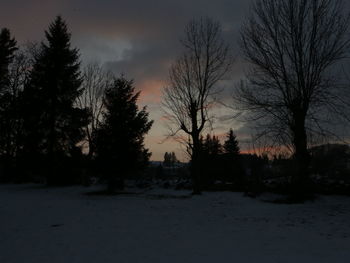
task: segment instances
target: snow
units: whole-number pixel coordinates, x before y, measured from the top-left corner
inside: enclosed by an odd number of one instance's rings
[[[1,185],[0,190],[0,263],[25,262],[85,262],[151,263],[194,262],[299,262],[324,262],[331,263],[350,262],[350,197],[338,196],[321,196],[314,201],[303,204],[276,204],[262,201],[270,196],[255,199],[244,197],[242,193],[221,192],[209,193],[192,197],[187,191],[157,190],[142,191],[131,188],[136,193],[114,196],[84,195],[93,189],[83,187],[47,188],[34,185]]]

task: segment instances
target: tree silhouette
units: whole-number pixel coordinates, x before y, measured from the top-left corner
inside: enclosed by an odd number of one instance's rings
[[[236,136],[234,133],[232,129],[231,128],[227,135],[227,138],[224,143],[223,148],[224,148],[224,152],[231,155],[238,155],[240,152],[240,150],[237,139],[236,140]]]
[[[163,162],[164,166],[170,167],[171,165],[171,154],[167,152],[165,152],[164,156],[164,160]]]
[[[86,124],[84,128],[86,140],[88,144],[88,156],[90,159],[94,156],[95,150],[94,144],[93,135],[98,128],[100,124],[104,109],[103,104],[104,95],[107,88],[113,85],[114,79],[113,75],[109,72],[104,71],[102,67],[97,64],[90,64],[84,68],[83,74],[82,93],[77,100],[77,104],[80,109],[88,109],[90,117],[90,122]]]
[[[16,51],[18,50],[16,42],[7,28],[3,28],[0,32],[0,156],[5,167],[7,169],[15,154],[15,149],[17,140],[16,131],[17,131],[15,111],[15,104],[18,94],[13,92],[16,87],[12,86],[16,83],[12,83],[12,72],[13,64],[16,59]]]
[[[168,167],[172,167],[178,162],[175,152],[166,152],[164,155],[164,160],[163,162],[164,166]]]
[[[148,114],[145,107],[141,110],[138,109],[137,102],[140,92],[135,93],[135,89],[133,86],[133,82],[126,79],[122,76],[114,80],[113,86],[106,89],[104,99],[104,105],[105,109],[103,115],[102,123],[96,131],[94,135],[96,150],[96,157],[99,167],[101,167],[102,172],[108,183],[108,189],[111,193],[117,188],[123,188],[124,179],[127,175],[141,171],[147,164],[151,155],[144,146],[144,137],[151,128],[153,121],[148,121]]]
[[[3,28],[0,33],[0,156],[7,156],[11,155],[11,129],[10,124],[12,116],[11,115],[12,100],[11,93],[11,85],[10,66],[14,59],[16,50],[18,49],[15,39],[11,37],[10,31],[6,28]]]
[[[178,160],[176,156],[175,152],[171,152],[171,159],[170,157],[173,166],[174,165],[178,162]]]
[[[325,124],[333,121],[335,116],[347,120],[348,91],[337,84],[337,80],[333,74],[331,66],[346,56],[350,42],[348,36],[349,16],[344,16],[342,1],[324,0],[258,0],[253,7],[253,15],[243,27],[241,37],[241,44],[246,59],[252,66],[251,72],[247,75],[248,82],[240,86],[236,95],[236,102],[243,109],[249,111],[253,114],[252,118],[260,130],[258,137],[268,137],[277,144],[291,146],[296,163],[296,171],[293,177],[293,183],[296,195],[302,195],[306,190],[308,183],[309,154],[307,149],[309,141],[308,134],[320,135],[329,134],[325,132]]]
[[[182,43],[185,49],[183,54],[172,66],[170,70],[170,84],[164,91],[164,97],[163,102],[165,111],[174,128],[171,132],[171,136],[175,136],[180,130],[189,136],[188,147],[191,157],[191,171],[193,183],[193,193],[200,193],[201,189],[200,184],[199,164],[200,152],[200,137],[202,132],[209,120],[208,110],[213,104],[213,96],[216,91],[217,82],[222,79],[228,71],[231,62],[229,58],[228,48],[223,39],[221,25],[217,22],[209,18],[205,18],[198,20],[193,20],[187,25]]]
[[[45,32],[47,43],[42,42],[40,50],[34,59],[34,64],[30,76],[30,80],[24,91],[23,97],[24,109],[24,125],[25,133],[24,150],[27,155],[43,155],[47,158],[49,167],[51,174],[48,178],[49,183],[60,179],[53,175],[59,176],[55,171],[57,167],[57,163],[60,158],[74,155],[77,151],[77,143],[81,141],[83,137],[82,127],[87,123],[87,111],[84,109],[79,109],[74,106],[75,101],[81,93],[81,80],[79,68],[80,67],[78,50],[71,48],[70,40],[71,36],[63,19],[59,15],[49,27],[49,30]]]
[[[3,28],[0,32],[0,94],[2,95],[8,88],[10,83],[9,74],[9,67],[14,58],[14,54],[17,49],[17,45],[16,40],[12,37],[10,32],[8,28]]]
[[[202,154],[211,156],[218,155],[222,153],[222,146],[218,137],[214,135],[212,136],[209,134],[208,133],[204,141],[203,142],[202,150]]]

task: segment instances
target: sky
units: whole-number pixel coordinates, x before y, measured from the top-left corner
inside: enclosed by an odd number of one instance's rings
[[[21,45],[29,41],[40,41],[44,39],[44,31],[57,15],[61,15],[66,21],[72,34],[72,45],[80,50],[82,65],[97,62],[118,75],[122,73],[128,78],[133,79],[136,89],[141,91],[139,106],[146,106],[155,123],[146,138],[146,145],[153,154],[151,160],[162,160],[166,151],[174,151],[180,160],[186,160],[186,155],[183,148],[179,143],[171,139],[167,139],[167,124],[164,119],[161,109],[161,97],[162,89],[167,85],[168,71],[171,64],[181,53],[182,47],[180,41],[185,25],[192,19],[207,16],[219,21],[222,25],[224,38],[229,43],[232,53],[235,57],[235,63],[226,80],[219,83],[226,104],[230,103],[230,93],[234,85],[243,78],[245,67],[238,48],[239,31],[249,12],[249,7],[252,0],[176,0],[130,0],[126,1],[108,0],[0,0],[0,27],[8,27]],[[235,113],[230,109],[223,106],[217,105],[214,112],[214,122],[212,126],[207,132],[218,134],[222,139],[230,127],[234,130],[241,143],[249,139],[249,130],[245,124],[231,118]]]

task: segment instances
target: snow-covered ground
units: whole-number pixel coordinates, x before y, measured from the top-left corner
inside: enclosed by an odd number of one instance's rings
[[[345,263],[350,262],[350,197],[322,196],[312,203],[288,205],[267,203],[261,200],[245,197],[240,193],[221,192],[217,193],[205,193],[201,196],[192,197],[186,191],[156,190],[117,196],[89,196],[82,194],[92,189],[80,187],[54,188],[49,189],[33,185],[2,185],[0,189],[0,263],[19,262],[23,263],[56,262],[68,263],[73,262],[129,263],[216,262],[269,262],[296,263],[309,262]]]

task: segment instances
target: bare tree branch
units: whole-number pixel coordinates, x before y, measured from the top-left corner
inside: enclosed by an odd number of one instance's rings
[[[222,38],[221,24],[209,18],[203,18],[199,20],[192,20],[187,26],[185,30],[185,35],[181,42],[184,47],[184,53],[173,64],[170,69],[170,85],[164,89],[163,100],[163,108],[167,118],[171,123],[175,130],[171,130],[171,136],[175,136],[180,130],[189,136],[189,140],[186,141],[192,160],[193,165],[199,152],[199,141],[201,133],[208,123],[210,123],[209,111],[214,102],[213,96],[216,91],[216,86],[219,81],[223,79],[230,67],[232,62],[229,56],[229,50]]]
[[[343,6],[341,0],[257,0],[252,10],[252,15],[241,31],[241,45],[245,58],[252,66],[250,71],[247,75],[247,82],[237,87],[235,98],[241,109],[249,111],[260,130],[260,135],[272,137],[274,142],[280,145],[291,145],[295,156],[301,166],[306,170],[308,156],[307,147],[313,135],[330,135],[324,131],[331,126],[322,121],[333,121],[335,116],[339,117],[343,120],[349,120],[348,115],[349,97],[348,87],[342,86],[334,76],[334,65],[341,60],[346,58],[350,43],[348,36],[349,15],[343,16]]]
[[[97,129],[99,127],[104,109],[103,102],[104,92],[107,88],[111,86],[113,82],[113,75],[109,72],[105,72],[102,67],[97,64],[91,64],[86,66],[83,72],[82,94],[77,100],[77,106],[82,109],[89,109],[91,119],[89,124],[85,126],[86,141],[88,144],[88,153],[91,157],[94,153],[93,137],[92,139],[93,134]]]

